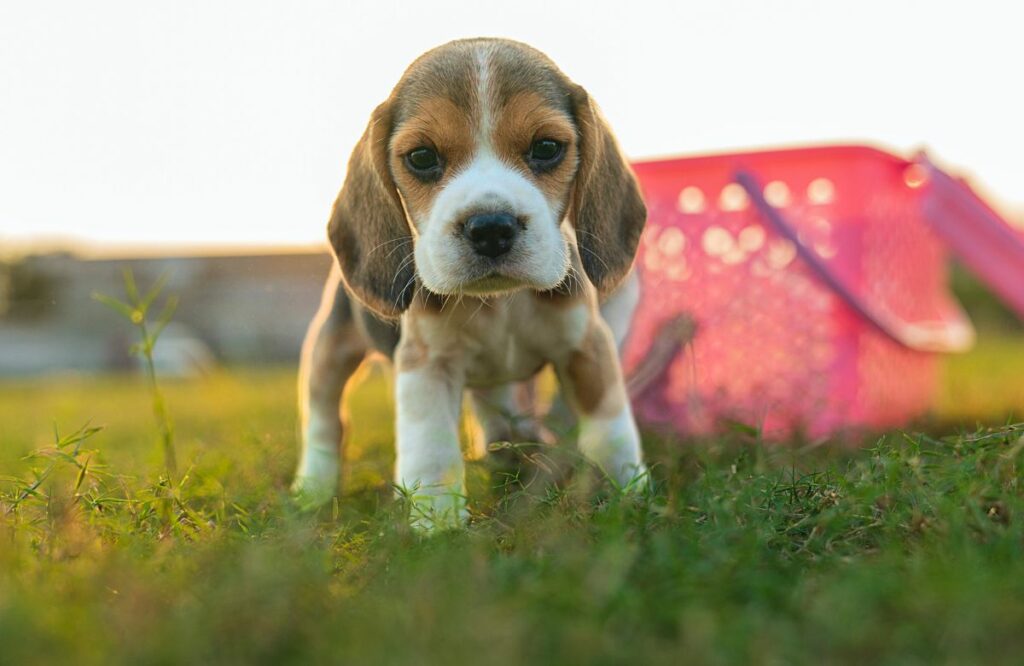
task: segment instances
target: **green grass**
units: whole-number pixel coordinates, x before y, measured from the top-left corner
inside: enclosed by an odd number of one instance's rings
[[[741,433],[696,443],[647,438],[657,489],[649,498],[619,498],[583,467],[565,489],[521,494],[485,463],[470,463],[469,482],[474,519],[467,530],[424,539],[409,532],[387,482],[393,460],[390,404],[384,378],[373,374],[349,404],[356,419],[341,501],[312,517],[294,512],[285,493],[295,459],[293,370],[227,370],[199,380],[163,382],[184,481],[162,479],[161,436],[142,377],[66,378],[0,382],[0,471],[23,480],[52,465],[53,474],[13,510],[20,482],[2,480],[0,507],[0,663],[397,663],[779,663],[919,664],[1019,663],[1024,647],[1024,427],[1001,425],[1024,414],[1024,344],[1007,338],[950,361],[931,436],[890,433],[861,447],[761,447]],[[88,422],[102,430],[54,459],[54,426],[66,437]],[[954,432],[954,425],[978,422],[995,427]],[[26,460],[24,456],[41,448],[52,457]]]

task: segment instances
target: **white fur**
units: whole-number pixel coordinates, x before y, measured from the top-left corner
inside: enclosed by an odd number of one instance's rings
[[[634,270],[623,281],[615,291],[610,294],[600,306],[600,312],[602,317],[607,324],[615,340],[617,347],[621,350],[628,334],[634,313],[640,299],[640,282],[639,277]]]
[[[477,145],[487,147],[491,146],[491,135],[493,127],[493,111],[491,102],[490,85],[489,50],[485,48],[479,48],[476,52],[477,76],[477,99],[480,104],[481,113],[478,124]]]
[[[578,446],[582,454],[603,470],[606,475],[617,483],[621,489],[646,485],[647,470],[642,461],[641,442],[628,400],[626,400],[618,411],[610,416],[602,416],[599,411],[592,415],[581,415],[579,421],[579,431]]]
[[[399,369],[396,382],[397,404],[397,456],[395,481],[401,492],[408,494],[412,502],[410,519],[413,526],[424,530],[458,526],[466,519],[464,483],[464,466],[458,439],[462,386],[457,380],[429,367],[410,370]]]
[[[303,501],[311,505],[321,505],[328,501],[338,488],[338,472],[341,464],[339,448],[340,444],[333,434],[337,429],[324,426],[328,419],[337,418],[337,415],[325,414],[314,409],[309,411],[308,424],[302,429],[302,452],[299,458],[299,466],[295,473],[295,482],[292,487],[292,491],[302,496]]]
[[[519,171],[500,160],[485,146],[471,162],[438,193],[427,217],[418,225],[419,237],[415,247],[416,268],[424,286],[436,293],[446,295],[472,290],[472,283],[495,273],[510,280],[513,285],[543,290],[555,288],[569,270],[569,251],[559,229],[560,221],[541,190]],[[525,228],[520,231],[510,252],[501,258],[496,271],[489,260],[479,257],[458,229],[468,214],[480,210],[506,212],[525,220]]]
[[[329,421],[336,418],[336,415],[322,413],[311,409],[302,437],[304,443],[298,468],[297,478],[304,480],[305,485],[329,486],[329,490],[333,492],[337,479],[340,455],[339,444],[334,438],[338,428]]]

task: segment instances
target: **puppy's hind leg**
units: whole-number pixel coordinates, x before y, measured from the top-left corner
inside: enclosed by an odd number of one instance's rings
[[[471,393],[473,413],[480,427],[474,442],[474,451],[480,458],[488,449],[488,445],[498,442],[537,442],[544,441],[544,435],[540,430],[535,411],[536,398],[532,380],[523,382],[511,383],[485,389],[473,389]]]
[[[366,356],[367,346],[355,322],[349,297],[341,284],[340,274],[336,265],[327,280],[320,307],[310,325],[302,349],[298,386],[301,433],[301,454],[292,490],[300,504],[306,508],[314,508],[328,501],[337,491],[343,430],[341,403],[345,385]]]

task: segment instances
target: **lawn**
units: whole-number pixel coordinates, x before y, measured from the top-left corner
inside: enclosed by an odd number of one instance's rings
[[[468,471],[473,520],[469,529],[425,539],[409,532],[387,482],[393,457],[386,379],[373,373],[350,402],[359,417],[348,452],[344,494],[338,503],[310,516],[293,510],[285,493],[295,459],[294,370],[223,370],[203,379],[164,381],[181,467],[173,483],[161,478],[160,436],[141,377],[70,377],[0,382],[0,470],[9,477],[0,486],[0,663],[352,663],[560,663],[851,663],[929,664],[1019,663],[1024,649],[1024,426],[1006,425],[1024,419],[1024,343],[996,336],[970,355],[949,360],[936,414],[919,428],[928,434],[887,433],[856,447],[760,446],[743,432],[698,442],[648,438],[645,444],[657,484],[651,496],[619,498],[582,465],[566,488],[524,492],[485,462],[472,462]],[[34,469],[53,471],[34,493],[24,492]],[[103,428],[80,442],[72,434],[87,424]],[[55,429],[64,444],[54,456]],[[35,450],[49,457],[24,459]]]

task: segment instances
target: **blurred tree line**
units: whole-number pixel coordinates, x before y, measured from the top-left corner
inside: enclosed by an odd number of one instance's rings
[[[27,258],[8,262],[0,262],[0,317],[15,319],[32,319],[42,316],[45,312],[56,300],[58,284],[55,278],[37,267]]]

